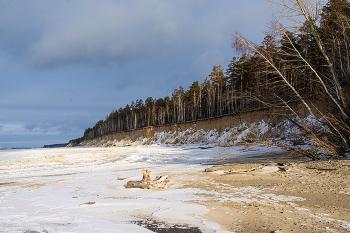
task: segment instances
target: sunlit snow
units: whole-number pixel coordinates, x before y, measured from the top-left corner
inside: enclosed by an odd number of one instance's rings
[[[216,223],[211,223],[204,218],[204,214],[208,212],[207,207],[186,202],[200,198],[197,194],[199,190],[177,188],[182,180],[190,181],[191,177],[183,173],[190,171],[201,172],[207,166],[203,164],[222,159],[230,153],[243,148],[222,148],[218,147],[203,149],[196,147],[167,147],[154,145],[150,146],[116,147],[110,148],[70,148],[48,149],[14,150],[6,150],[0,151],[0,232],[151,232],[134,222],[150,219],[170,223],[186,224],[197,227],[203,232],[223,232]],[[167,173],[170,178],[170,185],[168,189],[157,190],[125,189],[128,180],[140,180],[142,176],[141,169],[147,169],[152,171],[151,178]],[[262,153],[269,149],[264,148],[259,151]]]

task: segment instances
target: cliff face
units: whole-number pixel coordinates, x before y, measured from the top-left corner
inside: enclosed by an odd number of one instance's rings
[[[93,139],[85,140],[78,139],[70,141],[70,146],[78,146],[82,142],[88,143],[94,141],[112,141],[114,140],[119,141],[127,138],[133,141],[142,138],[149,138],[153,137],[155,133],[164,132],[186,131],[188,129],[208,131],[216,129],[219,133],[223,131],[228,128],[233,128],[238,126],[244,123],[250,124],[251,123],[263,121],[273,123],[278,123],[287,119],[281,114],[281,109],[269,108],[259,110],[241,113],[214,118],[205,120],[200,120],[192,122],[174,124],[170,125],[146,127],[142,129],[138,129],[134,130],[119,132],[101,136]],[[307,110],[302,104],[298,103],[294,103],[290,105],[294,111],[298,113],[299,117],[306,117],[309,115]]]

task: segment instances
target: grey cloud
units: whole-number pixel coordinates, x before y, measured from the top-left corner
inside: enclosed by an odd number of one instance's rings
[[[224,0],[219,2],[206,0],[179,1],[173,0],[164,1],[150,0],[109,0],[95,1],[91,0],[63,1],[55,1],[35,0],[29,1],[19,0],[15,1],[3,0],[0,4],[0,48],[28,64],[36,67],[64,65],[74,63],[99,62],[125,62],[144,58],[153,59],[173,56],[181,48],[180,54],[184,52],[188,53],[196,47],[205,46],[206,50],[215,48],[223,43],[229,43],[230,35],[237,30],[245,32],[261,30],[262,18],[266,11],[260,7],[254,8],[250,1],[236,1]],[[258,2],[254,0],[254,6]],[[245,26],[249,21],[249,27]]]
[[[54,131],[58,130],[56,129],[58,125],[56,120],[36,120],[38,121],[26,122],[23,126],[23,127],[25,130],[29,130],[31,132],[35,132],[46,133],[50,131]]]
[[[90,125],[99,119],[95,119],[91,114],[87,113],[80,113],[79,115],[67,117],[53,118],[41,119],[24,123],[21,127],[27,131],[44,134],[75,134],[83,131],[86,127],[86,125]]]
[[[39,120],[32,122],[28,122],[23,125],[23,128],[31,132],[44,133],[55,133],[66,134],[75,133],[79,131],[76,126],[70,124],[70,123],[67,119],[63,120],[47,119],[49,120]]]
[[[2,131],[3,127],[4,126],[0,125],[0,131]]]
[[[42,1],[38,0],[30,1],[22,1],[24,0],[12,1],[5,0],[0,2],[0,48],[7,52],[5,54],[16,58],[25,56],[29,46],[30,46],[37,41],[48,26],[49,22],[47,19],[47,11],[49,6],[48,1]],[[50,7],[55,8],[55,5]],[[55,3],[52,0],[51,3]]]
[[[157,4],[156,1],[122,1],[118,4],[108,1],[104,1],[103,4],[90,4],[90,7],[83,12],[80,11],[78,16],[72,18],[72,22],[59,22],[46,32],[38,42],[30,48],[30,53],[28,59],[29,64],[41,66],[59,63],[84,62],[99,59],[114,60],[112,59],[128,60],[141,57],[153,52],[163,40],[166,43],[174,39],[177,32],[177,24],[176,19],[172,18],[171,12],[164,12],[156,9],[161,5],[166,3]]]
[[[23,125],[23,128],[27,130],[31,131],[36,128],[38,128],[39,122],[37,121],[35,122],[28,122]]]
[[[73,2],[64,9],[60,6],[59,10],[63,11],[59,17],[53,10],[55,21],[51,18],[49,28],[42,33],[39,40],[30,46],[27,60],[28,64],[36,66],[47,66],[51,65],[97,61],[116,61],[123,62],[140,59],[145,57],[150,58],[154,56],[170,56],[181,43],[188,53],[194,47],[203,46],[214,48],[222,43],[244,23],[236,20],[242,20],[241,13],[232,14],[232,9],[239,7],[241,3],[227,1],[221,4],[217,4],[213,1],[189,1],[179,3],[178,1],[134,0],[126,1],[99,1],[98,3],[93,1]],[[206,9],[208,13],[197,17],[193,11],[205,7],[219,7],[210,10]],[[236,29],[231,26],[235,25]]]

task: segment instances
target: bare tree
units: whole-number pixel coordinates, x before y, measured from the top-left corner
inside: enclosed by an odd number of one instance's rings
[[[283,103],[293,115],[298,116],[298,114],[289,107],[288,102],[296,98],[303,103],[311,116],[320,115],[324,118],[318,122],[320,126],[315,129],[303,124],[299,124],[305,134],[299,136],[307,137],[314,142],[317,148],[328,154],[336,156],[344,153],[349,147],[350,142],[349,139],[350,132],[349,121],[349,101],[350,95],[348,86],[350,85],[349,81],[350,73],[339,72],[348,60],[349,32],[350,2],[343,0],[331,0],[320,10],[320,1],[314,0],[284,0],[277,2],[267,0],[272,4],[279,7],[280,17],[289,20],[289,29],[301,34],[306,33],[310,36],[315,43],[316,52],[318,56],[318,65],[314,60],[310,60],[302,50],[298,48],[287,28],[285,28],[278,22],[277,17],[271,21],[271,29],[270,36],[277,38],[279,42],[283,37],[285,44],[279,46],[278,54],[273,54],[265,49],[263,46],[259,46],[249,41],[237,32],[233,41],[233,47],[238,51],[260,57],[265,61],[271,75],[277,79],[271,84],[285,89],[288,94],[283,96],[275,90],[274,94],[276,102]],[[303,76],[309,79],[308,83],[313,83],[319,87],[312,93],[315,97],[307,99],[300,88],[287,74],[286,69],[292,70],[300,74],[308,72],[309,76]],[[332,7],[332,13],[337,20],[333,20],[333,27],[326,28],[322,25],[328,20],[323,14],[327,11],[327,7]],[[342,44],[337,40],[324,42],[325,35],[342,38]],[[330,53],[336,49],[330,49],[335,47],[339,52],[340,62]],[[328,106],[324,108],[320,108],[317,104],[317,99],[322,99]],[[313,157],[316,150],[314,148],[303,153]],[[344,74],[342,78],[338,73]],[[289,49],[283,49],[285,45]]]

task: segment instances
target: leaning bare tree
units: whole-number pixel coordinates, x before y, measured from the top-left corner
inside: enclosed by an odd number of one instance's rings
[[[325,5],[317,0],[282,0],[278,2],[267,0],[272,4],[278,7],[279,13],[271,22],[272,27],[268,36],[276,43],[273,52],[269,51],[267,46],[258,46],[237,33],[234,37],[232,46],[236,51],[260,58],[265,66],[265,76],[269,76],[269,85],[274,86],[271,99],[259,97],[265,104],[272,105],[283,104],[288,110],[294,117],[293,122],[300,127],[302,133],[300,137],[312,142],[309,147],[292,146],[280,142],[276,144],[266,143],[272,146],[278,146],[293,150],[313,158],[320,158],[321,154],[336,156],[343,155],[350,147],[350,63],[350,2],[346,0],[329,0]],[[300,115],[290,107],[289,103],[295,100],[301,101],[311,116],[318,116],[317,124],[312,126],[305,124],[299,119]],[[284,27],[278,21],[282,19],[290,27]]]

